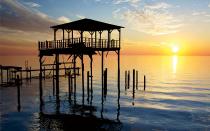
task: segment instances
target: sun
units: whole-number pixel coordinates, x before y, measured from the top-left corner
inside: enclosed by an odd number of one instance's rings
[[[179,51],[179,47],[177,46],[172,46],[172,52],[174,53],[178,53]]]

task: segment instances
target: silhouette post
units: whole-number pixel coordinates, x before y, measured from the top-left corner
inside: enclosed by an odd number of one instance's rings
[[[146,89],[146,76],[144,74],[144,92]]]
[[[17,87],[17,96],[18,100],[17,98],[18,104],[17,108],[19,112],[21,108],[20,101],[20,82],[19,75],[17,75],[16,83]]]

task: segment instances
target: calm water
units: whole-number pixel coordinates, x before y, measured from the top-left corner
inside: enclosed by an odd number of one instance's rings
[[[40,113],[39,94],[39,83],[38,79],[34,79],[30,82],[24,81],[21,90],[21,108],[19,113],[17,109],[17,89],[14,87],[0,87],[0,130],[46,130],[50,129],[54,130],[61,129],[72,126],[71,123],[75,124],[74,120],[79,120],[81,126],[84,124],[82,120],[90,120],[89,116],[95,120],[98,121],[97,129],[101,128],[115,130],[210,130],[210,57],[182,56],[121,56],[121,80],[120,87],[121,89],[119,102],[118,99],[117,76],[117,56],[108,55],[108,58],[105,58],[105,64],[104,68],[108,67],[108,89],[106,98],[102,102],[101,91],[101,72],[100,57],[94,57],[93,78],[93,93],[92,106],[87,102],[86,79],[86,72],[89,68],[88,58],[86,58],[85,75],[85,95],[84,102],[85,108],[82,108],[82,98],[81,77],[77,81],[77,90],[75,95],[72,95],[72,101],[69,102],[68,95],[68,78],[60,78],[60,108],[56,103],[56,99],[52,92],[52,79],[47,79],[43,81],[44,99],[45,103],[42,107],[44,113],[49,115],[44,115]],[[0,57],[0,64],[24,66],[24,60],[28,59],[33,69],[38,67],[37,57]],[[131,73],[133,68],[139,71],[139,78],[138,89],[135,93],[135,98],[133,98],[132,90],[132,72],[131,74],[131,80],[130,89],[125,91],[125,70],[130,70]],[[147,76],[147,92],[142,91],[143,87],[143,75]],[[54,115],[59,109],[59,115]],[[48,62],[51,60],[45,60]]]

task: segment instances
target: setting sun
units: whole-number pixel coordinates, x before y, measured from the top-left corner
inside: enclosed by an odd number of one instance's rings
[[[174,53],[178,53],[179,51],[179,47],[177,46],[172,46],[172,52]]]

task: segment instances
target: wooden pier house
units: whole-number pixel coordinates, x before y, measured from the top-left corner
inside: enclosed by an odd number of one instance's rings
[[[76,70],[78,69],[77,66],[76,59],[79,58],[81,59],[81,66],[80,70],[82,77],[82,86],[84,92],[84,69],[83,56],[88,55],[90,59],[90,77],[91,89],[92,87],[92,81],[93,75],[92,77],[93,72],[92,67],[93,55],[97,55],[97,54],[101,55],[101,62],[102,68],[101,66],[102,74],[101,73],[102,81],[102,90],[103,88],[103,82],[104,60],[104,53],[107,53],[111,51],[115,52],[118,56],[118,89],[120,84],[120,60],[121,38],[121,28],[125,27],[110,24],[86,18],[68,23],[57,25],[51,27],[54,31],[54,40],[48,41],[38,42],[39,55],[40,69],[40,99],[42,95],[42,84],[43,65],[44,65],[43,61],[43,57],[51,56],[55,56],[55,61],[52,65],[53,65],[55,71],[56,91],[56,95],[59,95],[59,66],[61,63],[59,60],[59,55],[69,55],[72,65],[70,69],[70,74],[73,78],[74,88],[76,91],[76,78],[78,74]],[[112,34],[113,30],[117,30],[119,34],[118,39],[112,39]],[[62,30],[62,34],[61,34],[63,38],[59,40],[57,38],[58,34],[57,30]],[[106,34],[107,39],[102,39],[102,34]],[[89,34],[90,37],[84,37],[84,33]]]

